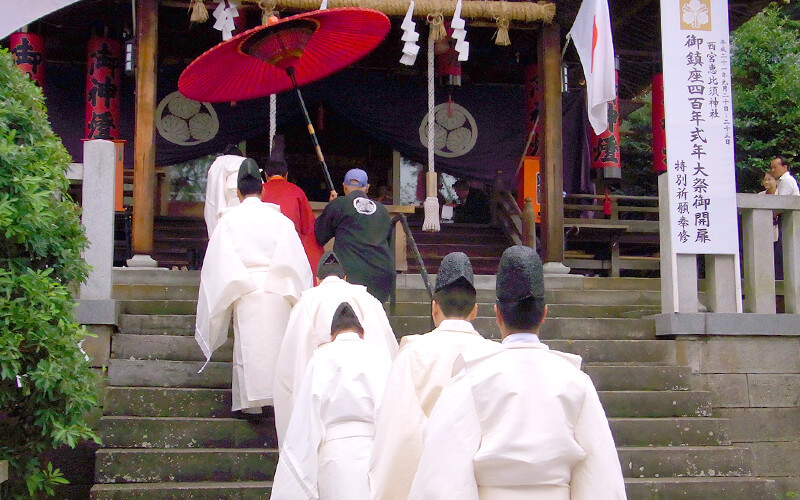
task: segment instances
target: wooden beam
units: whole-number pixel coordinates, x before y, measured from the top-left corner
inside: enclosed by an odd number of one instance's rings
[[[541,41],[539,45],[540,77],[543,89],[544,146],[542,168],[544,191],[542,207],[542,227],[540,235],[544,249],[544,261],[562,263],[564,256],[563,204],[562,115],[560,39],[560,26],[554,23],[550,25],[544,25],[541,34]]]
[[[155,171],[155,130],[154,123],[156,103],[156,70],[158,31],[158,0],[139,0],[136,15],[137,31],[136,35],[137,45],[135,130],[134,143],[134,179],[132,241],[133,253],[139,255],[148,255],[152,253],[153,245],[153,226]]]

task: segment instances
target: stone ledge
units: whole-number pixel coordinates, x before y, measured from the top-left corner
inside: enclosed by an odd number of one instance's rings
[[[737,336],[800,336],[800,314],[765,314],[743,313],[666,313],[651,316],[655,319],[657,336],[703,336],[714,335]]]
[[[118,325],[119,305],[117,301],[112,299],[107,299],[103,300],[100,299],[96,300],[76,300],[76,319],[78,323],[85,325]]]
[[[4,482],[8,480],[8,461],[2,460],[4,461],[0,461],[0,483]]]

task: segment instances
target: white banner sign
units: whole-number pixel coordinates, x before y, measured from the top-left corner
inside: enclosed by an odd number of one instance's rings
[[[661,0],[661,19],[667,158],[669,182],[670,231],[674,253],[699,254],[738,254],[738,238],[735,185],[734,147],[730,68],[730,51],[727,0]]]

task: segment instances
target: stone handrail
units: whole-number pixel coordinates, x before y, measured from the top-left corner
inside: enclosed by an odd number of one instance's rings
[[[800,314],[800,197],[750,194],[737,194],[737,206],[741,215],[743,288],[745,312],[771,314],[776,313],[776,289],[775,272],[773,260],[774,246],[773,214],[780,214],[780,230],[782,234],[783,266],[783,292],[786,313]]]

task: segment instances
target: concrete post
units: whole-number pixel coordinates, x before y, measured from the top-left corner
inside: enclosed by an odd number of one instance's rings
[[[776,313],[775,294],[775,276],[773,258],[773,244],[772,211],[761,209],[743,209],[742,214],[742,241],[744,265],[744,312],[767,314],[772,314]]]
[[[738,254],[733,255],[705,255],[706,269],[706,289],[707,305],[709,312],[724,313],[742,313],[741,280]]]
[[[668,186],[667,173],[659,176],[658,184],[659,194],[659,225],[660,247],[661,297],[662,313],[698,313],[697,273],[696,256],[692,254],[677,254],[673,253],[671,237]]]
[[[78,309],[78,321],[83,324],[116,324],[116,310],[115,301],[111,300],[114,243],[115,165],[116,148],[113,142],[105,140],[92,140],[84,143],[83,182],[82,193],[82,221],[89,244],[83,256],[92,269],[80,289],[80,301]]]
[[[781,217],[781,227],[783,243],[784,292],[785,312],[787,313],[800,314],[800,212],[796,211],[785,211]]]
[[[522,241],[524,245],[536,250],[536,242],[535,213],[533,207],[531,197],[526,197],[522,213],[522,225],[523,229],[522,233]]]

